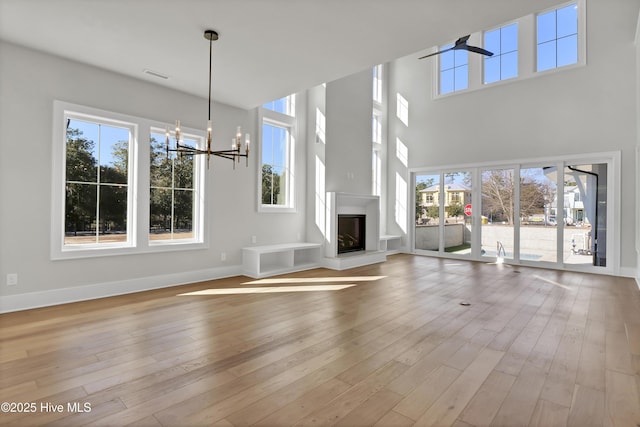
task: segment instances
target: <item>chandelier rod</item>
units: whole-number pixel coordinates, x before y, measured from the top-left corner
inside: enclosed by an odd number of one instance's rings
[[[208,97],[209,95],[208,102],[209,102],[208,107],[208,120],[211,120],[211,103],[212,81],[212,51],[213,37],[206,37],[208,38],[210,43],[209,56],[209,92]]]

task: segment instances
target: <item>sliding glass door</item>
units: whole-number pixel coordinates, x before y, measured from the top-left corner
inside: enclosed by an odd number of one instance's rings
[[[419,254],[465,258],[586,271],[612,270],[610,249],[612,234],[619,235],[612,218],[612,198],[619,153],[591,157],[585,156],[579,160],[561,160],[555,159],[534,164],[516,164],[508,166],[481,166],[456,169],[416,171],[412,173],[415,213],[412,240],[412,251]]]
[[[563,201],[564,229],[564,241],[563,260],[565,264],[581,265],[606,266],[607,252],[606,242],[607,228],[607,164],[599,163],[595,164],[576,164],[564,166],[564,196]]]
[[[557,198],[557,178],[556,167],[552,165],[522,168],[519,175],[519,202],[520,260],[534,262],[546,262],[553,263],[557,262],[558,244],[557,246],[556,209],[552,204]]]
[[[472,249],[472,173],[468,171],[451,171],[435,174],[414,174],[414,185],[415,209],[414,236],[414,250],[421,252],[439,253],[443,252],[459,256],[470,257]]]
[[[481,256],[504,260],[514,258],[514,223],[516,219],[515,206],[515,172],[513,168],[491,169],[481,170],[481,216],[480,220],[481,228]]]
[[[422,175],[416,175],[414,184],[415,196],[414,249],[421,251],[439,252],[440,248],[440,226],[441,222],[440,203],[440,174],[426,174]]]

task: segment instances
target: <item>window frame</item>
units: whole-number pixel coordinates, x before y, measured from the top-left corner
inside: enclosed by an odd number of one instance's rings
[[[157,248],[162,247],[182,245],[200,245],[204,243],[204,233],[205,203],[204,191],[205,169],[205,156],[201,155],[194,155],[193,188],[193,196],[192,229],[193,237],[186,239],[172,239],[150,240],[150,205],[151,201],[150,196],[151,185],[150,180],[150,162],[147,170],[149,177],[149,197],[147,200],[147,206],[149,210],[146,227],[148,235],[147,240],[149,247]],[[192,133],[187,129],[183,127],[182,134],[184,139],[197,141],[196,146],[204,150],[205,144],[205,137]],[[157,126],[151,126],[149,134],[149,149],[150,151],[151,136],[154,134],[164,135],[166,131]],[[175,129],[170,132],[171,137],[175,137]],[[175,186],[170,189],[175,192]]]
[[[586,44],[586,0],[575,0],[556,5],[533,14],[533,20],[532,51],[534,68],[533,75],[541,75],[571,69],[577,67],[586,65],[586,57],[587,53]],[[550,12],[562,9],[571,5],[576,5],[577,9],[577,62],[561,66],[557,66],[543,70],[538,71],[538,45],[537,41],[538,33],[538,25],[537,21],[539,16]]]
[[[376,64],[372,69],[372,94],[373,102],[378,105],[381,105],[383,101],[383,64]]]
[[[194,188],[197,184],[199,194],[197,216],[194,211],[194,229],[198,227],[197,239],[186,241],[162,241],[157,244],[149,245],[149,202],[150,192],[149,157],[151,129],[165,129],[168,124],[158,121],[99,109],[57,100],[53,101],[51,200],[50,246],[50,260],[77,259],[141,253],[176,251],[208,248],[206,212],[208,208],[208,201],[205,197],[206,189],[204,156],[197,156],[197,171],[194,177]],[[127,233],[131,235],[126,244],[64,245],[65,226],[66,134],[65,117],[69,114],[86,119],[96,119],[107,124],[128,124],[134,128],[129,149],[128,194],[128,206]],[[183,127],[183,132],[191,137],[204,138],[204,131]]]
[[[257,211],[261,213],[293,213],[297,211],[295,192],[296,187],[295,172],[295,148],[297,136],[296,131],[297,129],[295,116],[274,111],[263,106],[259,108],[258,120],[259,138],[258,150],[257,191]],[[265,124],[288,129],[288,136],[286,152],[285,166],[288,176],[284,192],[286,202],[282,205],[262,204],[262,188],[263,126]]]
[[[456,93],[466,92],[471,87],[470,74],[471,67],[470,66],[470,56],[467,50],[451,50],[437,56],[437,61],[433,61],[437,64],[437,92],[438,96],[447,96]],[[446,92],[442,92],[442,75],[444,71],[453,71],[453,87],[451,91]],[[462,68],[466,66],[466,85],[456,90],[456,74],[457,70]],[[452,54],[452,67],[444,70],[442,68],[442,60],[446,54]],[[466,63],[459,65],[456,64],[456,56],[458,53],[466,55]],[[454,46],[455,40],[450,43],[447,43],[438,47],[438,51],[443,51],[451,48]]]
[[[563,260],[562,235],[564,228],[559,220],[557,231],[558,241],[557,258],[555,262],[534,262],[520,258],[520,236],[518,232],[514,235],[514,257],[508,264],[557,269],[564,271],[578,271],[602,274],[619,275],[621,267],[620,248],[613,243],[620,240],[620,221],[621,151],[586,153],[558,156],[475,163],[450,166],[409,168],[408,176],[413,182],[408,202],[413,204],[409,212],[415,212],[415,176],[426,174],[444,174],[453,170],[466,170],[472,173],[473,178],[471,203],[475,206],[481,206],[480,186],[482,170],[513,168],[517,183],[520,177],[521,170],[546,165],[554,165],[560,170],[564,170],[565,165],[578,164],[603,163],[607,165],[607,208],[606,227],[607,231],[606,240],[607,262],[606,266],[583,265],[567,263]],[[414,225],[408,233],[410,251],[415,254],[446,258],[456,258],[456,256],[442,251],[428,251],[415,248],[416,237]],[[480,252],[482,232],[474,234],[472,255],[469,259],[477,261],[487,261]],[[472,224],[481,224],[481,209],[474,209],[472,213]],[[563,180],[559,179],[557,190],[558,194],[564,194]],[[520,186],[516,184],[514,198],[520,200]],[[518,203],[514,212],[516,218],[520,218],[520,209]],[[516,220],[515,230],[521,227]],[[408,217],[409,224],[413,218]]]
[[[501,44],[500,52],[491,57],[484,57],[482,61],[482,85],[485,86],[492,85],[511,80],[519,79],[521,75],[520,70],[520,57],[521,53],[520,38],[520,24],[517,20],[505,23],[497,27],[486,30],[482,32],[483,48],[488,49],[490,48],[486,46],[486,38],[488,33],[499,31],[500,44]],[[502,52],[502,30],[515,25],[516,31],[516,50],[507,52]],[[514,52],[516,53],[516,76],[503,78],[502,73],[502,59],[505,54],[513,53]],[[486,81],[486,68],[487,60],[495,58],[499,59],[500,75],[499,79],[489,82]]]

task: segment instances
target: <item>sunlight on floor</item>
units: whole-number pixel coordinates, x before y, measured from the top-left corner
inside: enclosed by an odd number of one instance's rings
[[[177,295],[179,296],[220,295],[247,294],[270,293],[303,292],[326,291],[337,291],[356,286],[355,284],[347,284],[343,285],[321,285],[299,286],[262,287],[232,288],[209,289],[179,294]]]
[[[553,285],[556,286],[560,287],[567,290],[575,291],[575,289],[559,283],[537,275],[534,275],[533,277]]]
[[[255,280],[243,283],[243,285],[262,285],[285,284],[290,284],[294,283],[296,284],[313,283],[348,282],[358,282],[375,281],[388,277],[386,276],[355,276],[351,277],[324,277],[302,278],[271,278]]]

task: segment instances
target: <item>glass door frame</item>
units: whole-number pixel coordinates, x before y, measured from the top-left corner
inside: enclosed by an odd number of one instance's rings
[[[620,275],[620,244],[620,227],[621,203],[620,196],[621,180],[620,175],[621,151],[585,154],[558,157],[530,159],[520,161],[498,162],[460,165],[458,166],[410,168],[408,182],[412,182],[409,194],[408,213],[416,212],[415,199],[416,177],[420,175],[440,175],[440,189],[441,195],[445,185],[444,180],[445,174],[455,171],[469,171],[472,177],[472,206],[481,206],[481,175],[483,170],[513,168],[515,176],[514,200],[519,201],[514,208],[514,257],[503,262],[508,264],[613,275]],[[607,266],[597,266],[565,263],[563,258],[564,250],[564,213],[562,207],[556,206],[556,262],[521,260],[520,209],[520,178],[522,169],[547,166],[555,166],[557,171],[556,194],[558,201],[564,197],[564,172],[566,166],[581,164],[607,164],[607,205],[606,234]],[[496,262],[497,258],[481,256],[481,209],[472,209],[471,221],[472,231],[472,246],[470,254],[458,254],[444,252],[444,220],[439,221],[439,251],[420,250],[415,248],[415,218],[409,216],[408,223],[413,225],[408,232],[409,253],[438,257],[486,262]],[[444,203],[440,205],[440,218],[443,219]]]

